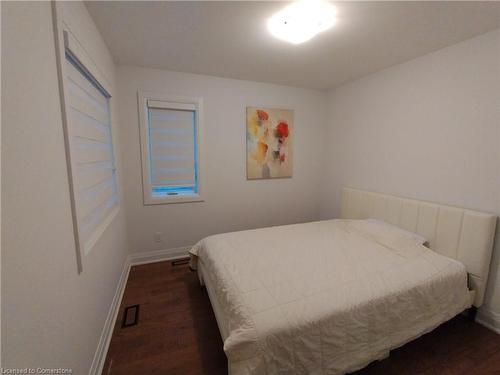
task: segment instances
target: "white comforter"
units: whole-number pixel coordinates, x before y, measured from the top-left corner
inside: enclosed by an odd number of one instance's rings
[[[429,331],[469,307],[466,270],[461,263],[439,255],[423,246],[387,233],[367,233],[363,223],[356,221],[331,220],[222,234],[208,237],[198,243],[191,251],[209,274],[214,291],[228,328],[224,346],[231,375],[320,374],[341,374],[359,369],[393,349]]]

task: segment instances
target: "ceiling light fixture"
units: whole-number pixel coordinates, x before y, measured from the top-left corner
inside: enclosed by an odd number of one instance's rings
[[[332,27],[336,19],[336,11],[334,7],[326,1],[318,0],[299,0],[286,7],[268,19],[267,26],[270,33],[277,38],[281,39],[294,44],[299,44],[309,40],[319,33]]]

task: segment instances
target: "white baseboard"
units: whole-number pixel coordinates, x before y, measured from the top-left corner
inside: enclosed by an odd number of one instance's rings
[[[191,246],[176,248],[154,251],[129,254],[125,260],[123,267],[122,273],[119,280],[115,294],[112,301],[94,357],[91,367],[89,371],[89,375],[101,375],[105,362],[111,339],[128,278],[129,273],[132,266],[182,258],[187,256]]]
[[[500,314],[492,311],[485,307],[481,307],[478,311],[476,319],[476,322],[490,329],[499,334],[500,334]]]
[[[124,263],[122,273],[119,280],[116,291],[111,304],[102,332],[89,374],[92,375],[99,375],[102,373],[107,353],[109,346],[122,299],[130,269],[130,262],[128,256]]]
[[[152,263],[167,260],[173,260],[178,258],[182,258],[188,256],[188,252],[192,246],[186,246],[188,247],[183,247],[167,249],[155,251],[133,253],[129,255],[128,259],[129,259],[131,265],[138,265]]]

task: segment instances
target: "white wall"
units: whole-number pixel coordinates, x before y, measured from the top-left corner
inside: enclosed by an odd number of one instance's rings
[[[328,98],[329,114],[328,134],[325,138],[325,160],[328,172],[323,181],[321,218],[327,218],[339,215],[340,190],[343,185],[492,212],[500,213],[500,31],[497,30],[379,72],[344,85],[331,91]],[[500,321],[500,239],[497,235],[497,246],[492,267],[486,305],[483,313]]]
[[[120,140],[123,152],[122,154],[129,240],[132,251],[139,252],[173,248],[192,245],[207,235],[229,231],[312,220],[317,217],[319,185],[322,130],[325,122],[325,96],[322,92],[274,85],[157,70],[128,67],[118,67],[119,99],[119,118],[123,129]],[[137,104],[137,89],[156,92],[204,98],[205,152],[206,178],[204,190],[205,202],[149,206],[143,206],[140,149]],[[293,179],[247,181],[245,171],[245,108],[252,105],[295,109],[295,134]],[[152,236],[156,232],[162,232],[162,243],[155,243]]]
[[[51,4],[47,2],[2,2],[2,132],[2,283],[2,366],[7,367],[70,367],[75,375],[88,373],[127,253],[124,213],[123,209],[88,256],[84,257],[84,270],[81,276],[77,273],[61,115]],[[113,82],[114,78],[113,62],[82,3],[71,4],[67,20],[89,53],[97,53],[96,62]],[[114,133],[119,129],[114,122]]]

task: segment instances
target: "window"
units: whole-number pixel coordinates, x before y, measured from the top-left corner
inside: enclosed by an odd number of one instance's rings
[[[118,212],[119,200],[112,142],[110,102],[110,95],[75,55],[70,48],[66,46],[64,65],[65,108],[66,116],[65,132],[67,148],[68,170],[71,176],[70,182],[75,233],[78,248],[83,255],[87,255]]]
[[[141,141],[143,168],[143,182],[144,204],[159,204],[201,201],[201,174],[200,157],[201,107],[201,99],[172,97],[139,92],[139,109],[141,113]]]

